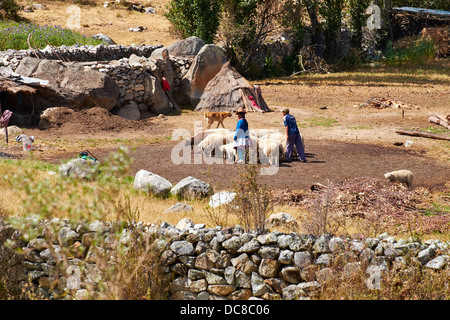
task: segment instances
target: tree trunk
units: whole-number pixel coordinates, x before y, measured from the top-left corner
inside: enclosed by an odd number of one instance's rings
[[[398,130],[397,130],[396,133],[403,135],[413,136],[430,138],[433,139],[445,140],[450,141],[450,137],[446,137],[431,133],[416,131]]]
[[[432,114],[429,118],[429,122],[431,122],[442,126],[449,130],[450,130],[450,124],[449,122],[444,116],[436,114]]]

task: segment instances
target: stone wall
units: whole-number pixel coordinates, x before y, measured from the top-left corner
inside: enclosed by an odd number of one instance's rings
[[[194,57],[181,57],[169,56],[167,61],[158,56],[152,57],[152,53],[163,46],[145,46],[99,45],[97,46],[80,46],[52,48],[48,47],[42,50],[8,50],[0,53],[0,67],[10,67],[14,72],[25,57],[36,57],[54,60],[78,62],[88,68],[100,71],[110,76],[119,85],[119,97],[115,112],[133,120],[145,117],[147,111],[153,114],[166,113],[171,110],[167,106],[168,102],[162,91],[160,83],[162,75],[168,79],[172,92],[176,92],[181,79],[187,72],[192,63]],[[131,105],[136,109],[131,117],[126,113],[120,113],[120,107]]]
[[[392,268],[418,266],[438,272],[450,272],[449,244],[438,240],[429,240],[422,243],[404,239],[398,240],[385,234],[373,238],[359,239],[342,238],[327,234],[316,237],[306,234],[273,232],[262,235],[246,232],[239,226],[232,228],[205,228],[205,224],[195,224],[185,217],[176,226],[165,223],[154,225],[134,224],[134,229],[154,239],[153,246],[158,252],[158,263],[169,282],[170,299],[182,300],[197,299],[221,300],[276,299],[290,300],[310,298],[336,271],[343,277],[363,273],[368,289],[378,289],[384,273]],[[99,221],[74,223],[68,220],[54,219],[50,221],[27,218],[22,223],[34,223],[34,230],[42,230],[41,226],[50,225],[56,228],[52,236],[52,247],[42,234],[30,241],[24,240],[26,236],[5,223],[0,223],[0,279],[4,279],[5,271],[8,276],[10,290],[19,292],[30,280],[36,291],[47,299],[87,299],[104,298],[100,292],[102,270],[97,266],[99,253],[113,257],[112,251],[117,249],[118,245],[131,246],[129,228],[123,228],[119,233],[113,223]],[[68,258],[66,264],[67,276],[59,276],[59,284],[52,288],[56,267],[64,261],[64,257]]]

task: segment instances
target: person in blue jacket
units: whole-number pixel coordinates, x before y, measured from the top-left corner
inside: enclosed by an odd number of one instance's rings
[[[284,125],[286,128],[286,135],[287,139],[286,144],[286,156],[285,158],[286,162],[291,162],[291,157],[295,145],[300,161],[305,162],[307,161],[305,155],[304,147],[300,133],[297,124],[295,117],[289,114],[289,108],[283,108],[282,113],[284,117]]]
[[[245,118],[246,111],[241,107],[236,111],[238,118],[238,123],[237,121],[235,136],[234,135],[235,144],[234,148],[237,149],[238,160],[237,163],[240,164],[245,164],[246,154],[247,149],[248,151],[249,143],[248,121]]]

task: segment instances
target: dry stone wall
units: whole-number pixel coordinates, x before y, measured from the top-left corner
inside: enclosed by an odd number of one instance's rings
[[[93,69],[106,74],[112,78],[119,86],[119,96],[115,110],[121,116],[120,109],[125,106],[132,106],[133,111],[131,116],[126,113],[122,116],[135,120],[144,117],[146,112],[155,114],[172,112],[166,96],[162,90],[161,83],[162,77],[167,78],[171,88],[171,92],[176,92],[181,80],[190,68],[194,57],[180,57],[170,56],[165,60],[158,56],[151,57],[154,50],[163,48],[160,46],[143,46],[99,45],[97,46],[77,46],[69,47],[63,46],[56,48],[48,48],[41,50],[8,50],[0,53],[0,67],[10,67],[14,72],[18,67],[21,61],[26,57],[36,57],[53,60],[79,62],[83,64],[84,68]]]
[[[385,234],[376,237],[356,240],[338,237],[326,233],[318,237],[306,234],[273,232],[261,235],[245,231],[239,226],[228,228],[206,228],[204,224],[195,224],[185,217],[176,226],[165,223],[154,225],[134,224],[134,229],[153,239],[153,248],[157,251],[158,263],[168,282],[169,299],[184,300],[220,300],[281,299],[285,300],[308,299],[337,271],[341,277],[363,274],[369,289],[378,289],[383,274],[392,268],[401,266],[407,269],[412,263],[437,272],[450,272],[449,244],[438,240],[429,240],[422,243],[404,239],[398,240]],[[23,222],[36,224],[34,230],[40,230],[39,226],[50,225],[56,227],[51,244],[41,235],[27,242],[26,235],[4,222],[0,224],[0,278],[8,274],[9,287],[19,292],[31,283],[35,291],[47,299],[105,299],[101,289],[103,272],[97,260],[101,252],[105,256],[115,256],[111,253],[119,247],[132,246],[129,228],[123,228],[118,233],[114,223],[101,221],[83,222],[55,219],[49,221],[29,218]],[[65,261],[67,275],[58,275],[58,285],[54,288],[55,269]],[[341,268],[336,268],[336,261],[341,262]],[[103,239],[96,242],[92,239]]]

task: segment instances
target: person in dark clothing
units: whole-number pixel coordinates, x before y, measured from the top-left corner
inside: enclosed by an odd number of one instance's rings
[[[291,162],[292,153],[295,145],[300,161],[305,162],[307,161],[306,158],[303,144],[299,129],[298,128],[295,117],[289,114],[289,108],[283,108],[282,113],[284,117],[284,125],[286,128],[286,156],[285,158],[286,162]]]

